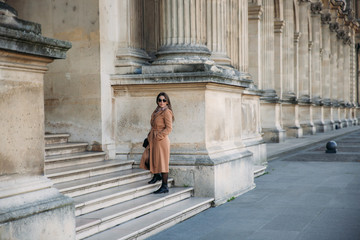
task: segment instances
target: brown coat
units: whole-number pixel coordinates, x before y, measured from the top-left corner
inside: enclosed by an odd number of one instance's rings
[[[168,137],[172,129],[172,120],[173,114],[170,109],[161,110],[152,114],[150,123],[151,125],[151,129],[148,135],[149,146],[145,150],[142,156],[140,164],[140,168],[146,169],[145,162],[146,158],[149,157],[150,165],[150,169],[151,173],[165,173],[169,172],[170,146],[170,141]]]

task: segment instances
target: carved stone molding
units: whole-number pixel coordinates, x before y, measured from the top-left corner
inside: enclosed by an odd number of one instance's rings
[[[333,105],[332,101],[331,100],[331,99],[326,98],[328,99],[323,99],[322,102],[324,106],[328,106],[328,107]]]
[[[323,8],[323,6],[322,2],[314,2],[316,3],[311,3],[311,10],[313,14],[320,14]]]
[[[298,102],[302,104],[311,104],[312,102],[312,100],[309,95],[305,94],[305,95],[300,96],[300,98],[298,98]]]
[[[323,106],[323,102],[320,96],[316,96],[312,98],[312,103],[316,106]]]
[[[332,23],[329,24],[330,31],[334,32],[338,30],[339,28],[339,24],[336,22]]]
[[[281,20],[278,20],[274,21],[274,32],[277,33],[282,33],[283,31],[284,25],[285,27],[285,22]]]
[[[249,5],[248,10],[248,19],[251,20],[260,20],[263,12],[263,9],[261,5]]]
[[[299,3],[305,2],[304,3],[310,2],[310,0],[299,0]]]
[[[324,13],[326,14],[321,14],[321,18],[322,24],[329,24],[331,20],[331,14],[329,13]]]
[[[262,96],[259,98],[263,101],[270,102],[279,102],[279,97],[277,95],[276,91],[273,89],[266,89],[265,91],[264,89]]]

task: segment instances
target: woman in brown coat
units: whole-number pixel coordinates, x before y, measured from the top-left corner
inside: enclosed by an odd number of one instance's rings
[[[150,172],[154,174],[152,180],[148,182],[151,184],[155,183],[159,180],[162,180],[162,185],[158,190],[154,192],[155,194],[162,193],[166,193],[169,191],[167,185],[169,168],[170,150],[170,141],[168,137],[172,129],[172,123],[174,120],[174,116],[172,110],[171,103],[169,97],[166,93],[162,92],[157,95],[156,101],[158,106],[152,114],[150,124],[151,122],[151,129],[148,135],[149,144],[146,148],[142,157],[140,165],[141,168],[148,169],[145,164],[148,158],[149,160],[149,168]]]

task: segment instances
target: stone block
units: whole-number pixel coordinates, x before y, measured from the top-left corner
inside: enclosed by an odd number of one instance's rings
[[[10,176],[4,176],[0,177],[1,182],[0,187],[2,190],[0,194],[0,230],[1,234],[0,239],[75,239],[75,209],[72,199],[59,193],[58,190],[52,187],[52,183],[47,178],[39,176],[29,176],[14,175]]]
[[[114,92],[116,120],[114,124],[117,156],[127,156],[138,163],[143,151],[141,144],[150,129],[150,115],[156,107],[156,97],[159,92],[165,91],[170,97],[175,117],[172,132],[169,137],[171,142],[170,175],[174,180],[176,186],[195,186],[195,196],[211,197],[215,198],[215,204],[221,204],[231,197],[236,196],[253,188],[254,184],[253,164],[266,162],[266,150],[259,131],[260,120],[259,111],[259,95],[251,91],[247,91],[242,87],[222,84],[210,83],[204,79],[200,82],[183,82],[184,76],[178,79],[174,74],[172,81],[166,84],[159,83],[155,84],[143,84],[139,82],[132,84],[122,84],[122,80],[117,80],[113,86]],[[185,77],[196,78],[196,75],[190,76]],[[129,80],[125,75],[125,83]],[[159,74],[158,79],[165,75]]]

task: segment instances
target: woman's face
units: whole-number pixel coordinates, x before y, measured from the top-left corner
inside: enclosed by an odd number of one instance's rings
[[[159,96],[158,101],[158,106],[162,108],[166,107],[167,105],[167,99],[163,96],[161,96],[163,95]]]

